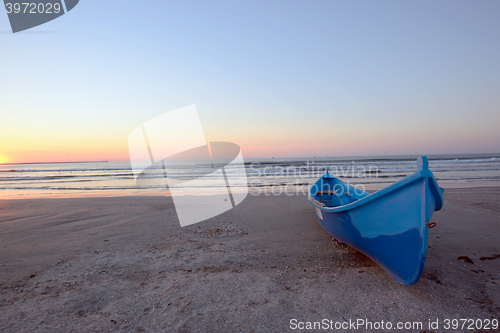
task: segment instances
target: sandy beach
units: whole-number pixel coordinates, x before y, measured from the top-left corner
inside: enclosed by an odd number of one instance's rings
[[[213,332],[276,332],[291,331],[291,321],[312,322],[327,319],[337,323],[366,319],[375,322],[423,322],[422,328],[401,331],[428,332],[471,331],[444,329],[444,319],[500,319],[500,255],[500,188],[446,189],[444,208],[432,217],[437,226],[429,231],[429,248],[422,278],[414,286],[404,286],[395,282],[373,261],[357,251],[330,238],[320,225],[306,196],[249,196],[237,207],[213,219],[183,228],[179,226],[172,199],[168,197],[134,197],[0,200],[0,332],[95,332],[118,331]],[[428,328],[429,321],[440,320],[438,329]]]

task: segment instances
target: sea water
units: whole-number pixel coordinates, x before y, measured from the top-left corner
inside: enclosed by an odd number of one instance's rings
[[[209,194],[225,191],[225,185],[212,176],[209,169],[219,170],[221,166],[203,164],[186,167],[180,164],[169,168],[167,173],[160,162],[154,165],[137,181],[132,172],[130,162],[118,162],[41,163],[37,164],[8,164],[0,165],[0,198],[68,197],[81,196],[157,195],[169,195],[168,185],[170,180],[182,181],[196,179],[202,170],[205,177],[194,185],[186,181],[186,193],[194,191],[201,194]],[[281,194],[285,188],[287,194],[294,193],[292,189],[306,188],[315,182],[328,169],[331,174],[361,189],[371,191],[380,189],[417,171],[416,162],[417,155],[394,156],[319,157],[289,158],[245,158],[246,175],[233,170],[229,165],[224,168],[227,177],[231,179],[231,191],[246,190],[247,186],[251,194],[271,189],[273,194]],[[459,155],[428,155],[429,165],[441,187],[450,188],[500,186],[500,154],[461,154]],[[295,191],[304,195],[308,190]]]

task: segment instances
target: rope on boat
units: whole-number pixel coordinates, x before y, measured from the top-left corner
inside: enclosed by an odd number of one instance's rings
[[[427,221],[426,224],[427,225],[429,229],[434,228],[437,224],[435,222],[429,223],[429,221]]]

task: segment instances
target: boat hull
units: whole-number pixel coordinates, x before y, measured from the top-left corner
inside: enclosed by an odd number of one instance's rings
[[[376,262],[395,280],[406,285],[414,284],[420,279],[425,262],[428,234],[428,224],[434,211],[440,209],[443,203],[442,190],[438,186],[432,173],[426,167],[416,173],[374,194],[368,194],[355,202],[340,207],[326,207],[312,200],[318,220],[330,236],[361,251]]]

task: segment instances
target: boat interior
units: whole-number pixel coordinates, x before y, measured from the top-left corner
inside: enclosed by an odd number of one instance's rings
[[[311,187],[310,195],[315,203],[323,207],[335,207],[347,205],[357,201],[369,195],[369,194],[348,184],[343,182],[327,173]]]

